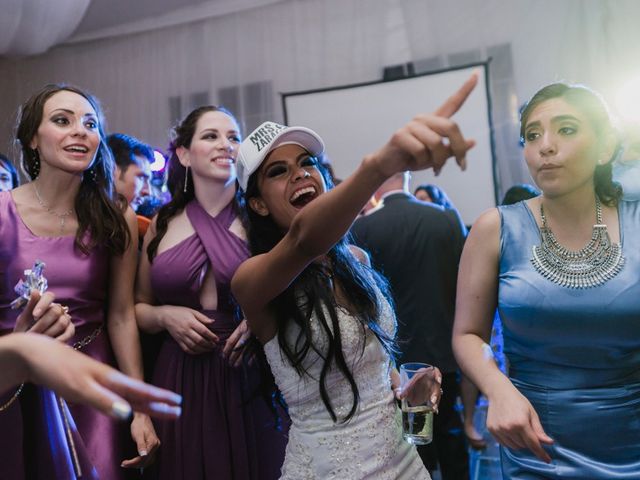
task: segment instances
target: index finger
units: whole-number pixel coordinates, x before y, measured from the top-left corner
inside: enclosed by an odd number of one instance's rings
[[[459,89],[444,102],[434,113],[435,115],[449,118],[459,110],[475,87],[476,87],[478,80],[478,72],[473,72],[472,74]]]
[[[160,402],[170,406],[180,406],[182,402],[182,397],[178,394],[171,391],[160,388],[129,377],[119,372],[110,369],[103,380],[105,387],[118,394],[128,401],[134,404]]]
[[[525,444],[538,458],[547,463],[551,463],[551,459],[549,455],[544,449],[540,441],[534,432],[532,428],[529,427],[524,430],[523,439]]]
[[[223,355],[227,355],[233,351],[236,345],[242,336],[242,331],[241,333],[237,328],[227,339],[223,348]]]
[[[214,333],[208,328],[204,325],[200,323],[194,323],[191,327],[192,330],[202,338],[214,344],[218,342],[219,340],[218,336]]]

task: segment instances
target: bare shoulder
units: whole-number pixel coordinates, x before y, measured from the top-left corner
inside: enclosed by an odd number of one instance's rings
[[[477,252],[492,257],[497,257],[499,252],[501,221],[500,214],[497,208],[492,208],[482,213],[474,223],[465,242],[464,250],[469,256],[469,252]]]
[[[485,211],[477,218],[472,227],[469,236],[475,236],[490,237],[495,235],[499,235],[501,222],[500,214],[497,208],[492,208]]]
[[[367,266],[371,266],[370,256],[369,255],[366,251],[359,247],[351,244],[349,248],[352,254],[357,258],[359,262]]]
[[[173,247],[184,240],[193,235],[195,231],[186,213],[185,209],[184,209],[168,220],[167,228],[162,239],[159,243],[157,253],[159,254]],[[154,237],[157,233],[157,225],[152,223]]]

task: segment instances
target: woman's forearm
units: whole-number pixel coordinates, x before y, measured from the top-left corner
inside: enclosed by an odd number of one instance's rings
[[[0,369],[2,373],[0,376],[0,395],[6,392],[10,389],[26,381],[28,373],[28,370],[20,348],[20,338],[25,334],[17,333],[0,336]]]
[[[295,217],[288,233],[294,245],[307,254],[310,258],[314,258],[325,253],[348,231],[357,215],[376,190],[387,178],[377,167],[377,158],[368,155],[362,162],[356,171],[334,189],[318,197],[315,201],[310,203]]]
[[[159,333],[167,329],[166,328],[162,319],[162,306],[156,306],[146,303],[136,303],[135,308],[135,314],[138,327],[144,332],[152,334]]]
[[[453,350],[459,366],[461,370],[482,392],[489,399],[498,391],[511,381],[501,372],[496,363],[491,347],[479,336],[473,333],[467,333],[465,334],[454,335],[453,342]]]
[[[142,356],[138,328],[132,311],[129,315],[118,316],[116,313],[109,316],[108,325],[108,330],[113,351],[120,371],[136,379],[142,379],[143,375]]]

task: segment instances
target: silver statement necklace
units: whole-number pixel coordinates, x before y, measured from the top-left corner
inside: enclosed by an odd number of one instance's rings
[[[74,209],[72,208],[62,213],[59,213],[52,209],[48,204],[44,202],[39,192],[35,180],[33,184],[35,195],[40,206],[48,213],[55,216],[59,219],[60,225],[60,235],[64,234],[64,228],[67,218],[73,213]]]
[[[563,287],[580,289],[600,286],[615,276],[621,271],[625,260],[623,256],[620,244],[612,244],[606,225],[602,222],[602,208],[599,200],[596,196],[596,223],[593,227],[593,231],[591,239],[585,247],[578,251],[569,250],[558,243],[553,233],[547,224],[542,203],[540,205],[540,213],[542,221],[541,236],[541,245],[533,247],[533,257],[531,261],[536,271],[549,280]]]

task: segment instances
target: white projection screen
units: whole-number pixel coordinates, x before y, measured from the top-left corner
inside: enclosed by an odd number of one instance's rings
[[[474,65],[390,81],[346,86],[312,91],[285,93],[282,98],[286,124],[291,125],[302,125],[314,130],[325,140],[326,152],[338,178],[344,178],[356,169],[364,155],[382,146],[396,130],[417,114],[432,112],[466,80],[474,70],[479,70],[479,83],[466,102],[453,118],[459,125],[466,138],[472,138],[478,143],[467,155],[468,170],[462,172],[451,159],[436,178],[431,171],[412,172],[411,191],[420,183],[433,183],[442,188],[460,212],[465,223],[470,226],[485,209],[496,206],[496,189],[487,82],[487,64]]]

